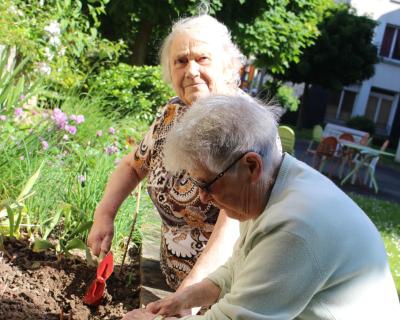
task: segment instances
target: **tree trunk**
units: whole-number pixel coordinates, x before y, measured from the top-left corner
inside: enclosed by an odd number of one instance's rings
[[[147,51],[148,44],[153,26],[151,22],[143,18],[140,23],[138,32],[134,43],[132,47],[132,56],[131,61],[133,65],[137,65],[139,66],[145,64],[145,62]]]
[[[306,82],[304,85],[304,88],[302,97],[298,113],[296,128],[297,129],[299,130],[302,129],[303,125],[304,114],[306,105],[308,99],[309,89],[309,83]]]

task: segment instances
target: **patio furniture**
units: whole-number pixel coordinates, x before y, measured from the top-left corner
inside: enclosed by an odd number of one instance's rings
[[[281,141],[283,151],[288,153],[292,155],[294,155],[295,136],[295,132],[290,127],[286,126],[279,126],[278,130]]]
[[[368,140],[369,136],[370,136],[368,132],[363,131],[338,125],[337,124],[327,123],[324,129],[323,133],[323,137],[332,136],[337,137],[335,138],[339,139],[340,135],[344,133],[348,133],[352,135],[354,139],[354,142],[360,143],[360,142],[363,138]]]
[[[313,159],[313,167],[315,168],[322,173],[325,165],[328,160],[332,160],[333,159],[337,149],[338,140],[334,137],[326,137],[321,141],[317,147],[316,152]],[[330,177],[332,174],[332,163],[331,165],[331,170],[327,170]]]
[[[320,142],[322,138],[323,130],[322,126],[318,125],[315,125],[313,128],[312,135],[312,139],[309,144],[307,148],[306,153],[315,154],[316,150],[316,148],[314,149],[312,148],[315,142],[316,144],[320,143]]]
[[[394,154],[386,152],[385,150],[387,147],[389,142],[387,139],[382,145],[380,149],[376,149],[366,146],[349,142],[344,141],[340,142],[344,145],[357,151],[357,154],[353,161],[354,167],[346,177],[341,181],[341,185],[351,178],[351,183],[354,184],[357,176],[362,168],[366,167],[366,171],[364,179],[365,185],[370,179],[369,186],[370,188],[374,187],[375,193],[378,193],[378,185],[375,177],[376,167],[379,160],[380,156],[395,156]]]
[[[350,149],[352,148],[347,148],[339,142],[344,141],[355,142],[354,137],[352,134],[345,132],[347,133],[342,133],[339,137],[339,141],[337,153],[337,157],[339,158],[341,163],[339,169],[339,178],[342,178],[344,169],[346,165],[346,164],[350,164],[354,155],[354,150]]]

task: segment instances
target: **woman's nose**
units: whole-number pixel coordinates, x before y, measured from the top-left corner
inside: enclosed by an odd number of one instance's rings
[[[205,204],[209,203],[210,202],[212,197],[211,196],[209,193],[200,188],[199,189],[199,197],[201,202]]]
[[[189,60],[188,65],[187,63],[187,68],[186,75],[189,77],[194,77],[198,76],[200,72],[199,71],[199,66],[197,62],[193,60]]]

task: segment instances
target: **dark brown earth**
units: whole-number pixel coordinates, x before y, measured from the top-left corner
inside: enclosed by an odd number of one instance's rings
[[[113,275],[107,280],[107,291],[103,300],[98,307],[89,307],[83,304],[82,298],[87,288],[95,276],[96,269],[87,267],[85,260],[78,256],[64,257],[58,262],[55,253],[48,252],[44,253],[35,253],[30,250],[28,241],[5,238],[4,243],[5,249],[11,255],[12,259],[0,251],[0,320],[43,320],[60,320],[67,319],[80,320],[103,319],[120,319],[128,311],[139,306],[139,256],[135,251],[125,264],[123,276],[120,272],[120,266],[116,264]]]

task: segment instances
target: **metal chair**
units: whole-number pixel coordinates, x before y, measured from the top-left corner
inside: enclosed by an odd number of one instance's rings
[[[332,160],[334,157],[337,149],[338,141],[335,137],[331,136],[325,138],[321,141],[317,147],[313,160],[313,167],[317,169],[322,173],[326,162],[328,160]],[[332,163],[330,172],[328,169],[328,173],[330,177],[332,174]]]
[[[318,125],[315,125],[313,128],[312,135],[312,139],[309,144],[307,148],[306,153],[315,154],[316,151],[317,150],[312,148],[315,142],[316,144],[320,143],[323,134],[323,130],[322,126]]]
[[[290,127],[286,126],[279,126],[278,131],[281,140],[282,148],[283,151],[288,153],[294,155],[295,151],[294,152],[295,138],[295,132]]]

